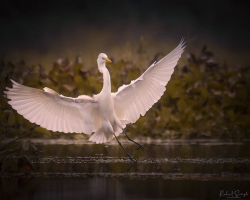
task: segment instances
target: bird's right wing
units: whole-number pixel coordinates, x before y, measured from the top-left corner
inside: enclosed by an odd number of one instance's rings
[[[157,63],[153,63],[140,77],[133,81],[128,85],[124,85],[120,87],[116,93],[113,93],[115,111],[117,116],[121,120],[125,120],[131,123],[136,122],[140,115],[144,115],[160,98],[163,94],[166,89],[165,87],[170,79],[175,67],[185,48],[184,44],[186,43],[182,39],[178,46],[171,52]]]
[[[76,98],[66,97],[57,93],[53,90],[49,88],[44,88],[44,91],[22,85],[12,80],[13,84],[13,88],[5,88],[9,91],[4,91],[10,101],[8,102],[18,113],[22,115],[31,122],[37,124],[46,129],[54,131],[58,131],[66,133],[82,133],[89,134],[96,130],[94,129],[99,126],[101,122],[101,119],[97,109],[97,105],[96,101],[92,98],[86,95],[82,95]]]

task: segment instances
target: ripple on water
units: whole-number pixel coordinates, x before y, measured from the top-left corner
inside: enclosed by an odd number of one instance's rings
[[[31,156],[29,158],[32,163],[42,163],[44,164],[53,162],[56,163],[72,163],[70,164],[77,163],[130,163],[131,161],[126,157],[121,157],[99,156],[82,156],[72,157],[66,156],[68,157],[60,156],[53,156],[41,157]],[[152,163],[183,163],[204,164],[221,164],[225,163],[238,164],[250,164],[250,158],[183,158],[179,157],[175,158],[156,158],[142,157],[137,160],[137,163],[149,164]],[[17,157],[11,156],[13,157],[8,157],[11,158],[15,159],[19,158]]]

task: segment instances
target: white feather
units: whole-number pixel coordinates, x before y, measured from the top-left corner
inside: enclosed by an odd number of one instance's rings
[[[94,121],[97,120],[101,121],[101,117],[97,113],[97,102],[92,98],[85,95],[80,96],[77,98],[73,98],[67,97],[60,95],[53,90],[49,88],[45,88],[44,91],[30,87],[24,86],[12,80],[13,84],[13,88],[8,88],[9,91],[5,91],[8,99],[10,99],[9,103],[18,113],[22,115],[31,122],[39,125],[49,130],[56,131],[75,133],[82,133],[89,134],[93,132],[94,128]],[[93,113],[95,114],[95,119],[91,118]]]
[[[120,87],[116,93],[113,93],[114,102],[115,110],[117,117],[121,120],[126,120],[131,123],[135,123],[139,119],[140,115],[144,115],[160,98],[163,94],[166,88],[165,87],[170,79],[175,67],[185,48],[183,39],[180,43],[173,51],[163,58],[157,63],[154,62],[140,77],[133,81],[128,85],[124,85]]]
[[[103,75],[103,87],[100,93],[91,97],[85,95],[81,95],[76,98],[67,97],[60,95],[52,89],[45,87],[44,91],[37,89],[25,86],[13,81],[13,88],[6,88],[5,94],[7,94],[7,98],[10,99],[9,103],[18,113],[22,115],[31,122],[39,125],[49,130],[70,133],[83,133],[88,134],[95,132],[89,140],[98,143],[104,143],[110,141],[115,135],[118,136],[126,126],[126,124],[136,122],[140,116],[145,114],[160,98],[164,94],[165,88],[184,49],[183,39],[178,46],[169,54],[157,63],[154,62],[140,77],[133,81],[128,85],[121,86],[116,93],[111,93],[111,84],[109,71],[106,67],[106,61],[109,61],[106,54],[100,53],[97,60],[99,70]]]

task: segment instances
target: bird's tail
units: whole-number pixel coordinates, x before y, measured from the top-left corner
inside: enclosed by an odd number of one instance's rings
[[[113,138],[113,135],[109,134],[105,134],[105,133],[102,129],[102,128],[98,129],[89,139],[89,141],[90,141],[94,142],[98,144],[103,143],[105,143],[109,141]]]
[[[114,137],[112,132],[108,132],[108,133],[102,130],[104,129],[102,127],[98,129],[89,139],[89,141],[91,141],[97,143],[97,144],[104,143],[108,142],[114,138]],[[114,132],[117,137],[121,134],[123,130],[122,129],[126,127],[126,124],[128,124],[128,121],[124,120],[120,120],[120,124],[121,125],[115,124],[113,128],[114,128]]]

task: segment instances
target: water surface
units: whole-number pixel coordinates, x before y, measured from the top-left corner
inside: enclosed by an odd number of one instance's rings
[[[37,156],[27,152],[27,156],[36,168],[34,172],[29,172],[17,171],[14,166],[12,171],[8,172],[2,180],[0,188],[1,197],[8,199],[122,199],[170,199],[174,198],[187,199],[201,198],[204,199],[220,199],[219,193],[223,190],[228,192],[237,190],[250,193],[249,185],[250,181],[250,151],[249,141],[241,142],[224,142],[213,140],[208,141],[204,140],[187,141],[169,140],[162,141],[152,140],[142,140],[141,142],[148,151],[146,154],[141,150],[136,150],[136,145],[130,143],[125,140],[121,141],[130,154],[138,161],[133,166],[130,161],[125,155],[121,148],[113,141],[107,144],[93,144],[84,140],[31,140],[40,151],[39,155]],[[8,157],[8,165],[15,166],[13,162],[18,157]],[[245,199],[250,197],[246,195]]]

